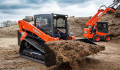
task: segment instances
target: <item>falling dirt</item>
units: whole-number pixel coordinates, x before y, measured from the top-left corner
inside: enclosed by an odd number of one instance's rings
[[[45,47],[45,52],[46,52],[45,56],[46,66],[51,67],[49,66],[59,65],[54,68],[58,68],[60,70],[69,70],[67,69],[72,70],[79,70],[79,66],[77,62],[77,61],[81,62],[85,57],[92,54],[96,54],[101,51],[106,49],[105,48],[104,46],[90,44],[79,41],[68,41],[60,40],[62,41],[58,41],[48,42]],[[65,66],[67,67],[64,67]]]

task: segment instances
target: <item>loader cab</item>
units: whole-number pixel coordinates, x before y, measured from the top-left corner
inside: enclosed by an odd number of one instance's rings
[[[68,30],[67,26],[68,28],[67,23],[67,19],[68,15],[55,14],[51,13],[53,14],[44,14],[34,15],[34,24],[35,26],[46,34],[51,36],[52,37],[56,37],[56,35],[60,35],[60,38],[59,39],[67,40],[68,36]]]
[[[107,33],[108,33],[108,22],[97,22],[97,28],[98,32]]]

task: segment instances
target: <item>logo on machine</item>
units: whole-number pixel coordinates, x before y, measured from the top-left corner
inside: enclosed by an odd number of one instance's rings
[[[39,32],[35,29],[33,27],[33,31],[40,35],[40,32]]]
[[[26,33],[24,32],[22,32],[22,36],[25,36]]]

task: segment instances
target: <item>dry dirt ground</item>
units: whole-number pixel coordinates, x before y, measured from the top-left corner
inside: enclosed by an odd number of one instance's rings
[[[36,62],[26,59],[23,58],[19,56],[18,50],[19,52],[19,47],[17,45],[17,38],[0,38],[0,70],[47,70],[47,69],[44,64],[43,64]]]
[[[47,70],[47,67],[43,64],[33,61],[20,57],[18,52],[19,50],[19,46],[17,46],[17,38],[0,38],[0,70]],[[84,61],[81,63],[80,64],[80,70],[120,70],[120,45],[119,43],[111,42],[97,42],[97,44],[101,45],[105,45],[106,49],[106,50],[99,53],[95,55],[92,55],[87,58],[86,57],[86,61]]]

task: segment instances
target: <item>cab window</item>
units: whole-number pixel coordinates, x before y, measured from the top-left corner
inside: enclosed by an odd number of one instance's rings
[[[36,20],[36,27],[38,28],[45,33],[51,36],[52,32],[51,26],[51,22],[49,18],[47,17],[37,17]]]

